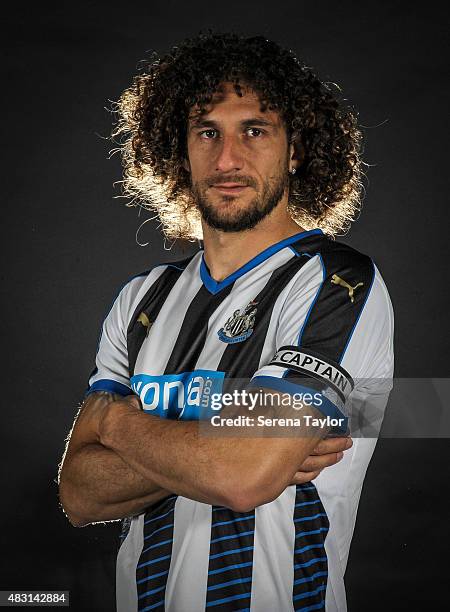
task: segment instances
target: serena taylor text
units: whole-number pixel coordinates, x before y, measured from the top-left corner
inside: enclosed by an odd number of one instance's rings
[[[345,418],[333,418],[329,416],[321,418],[314,417],[310,415],[304,415],[294,418],[269,418],[262,415],[255,417],[241,415],[231,418],[226,418],[219,415],[214,415],[211,419],[211,425],[218,427],[299,427],[303,426],[322,427],[344,427]]]

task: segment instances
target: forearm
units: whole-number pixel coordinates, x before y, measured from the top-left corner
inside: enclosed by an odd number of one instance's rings
[[[72,454],[69,461],[65,461],[61,470],[60,483],[60,497],[66,511],[75,522],[85,524],[89,522],[104,520],[112,520],[139,513],[146,507],[171,494],[133,469],[115,452],[97,443],[91,443],[83,446]]]
[[[172,492],[204,503],[229,506],[241,511],[250,504],[247,500],[260,499],[259,503],[265,503],[277,497],[291,481],[296,469],[292,464],[292,450],[278,443],[276,439],[270,439],[270,452],[265,452],[265,447],[269,447],[269,439],[250,439],[204,436],[199,431],[199,423],[194,421],[176,421],[163,419],[135,410],[123,410],[119,416],[106,422],[100,437],[102,443],[118,453],[131,467],[145,478]],[[319,439],[297,437],[295,441],[295,454],[299,465],[304,461]],[[271,456],[271,452],[277,456],[276,463]]]
[[[206,445],[202,445],[198,433],[198,423],[193,421],[186,422],[160,419],[138,411],[125,414],[112,430],[106,433],[101,442],[116,453],[129,465],[132,470],[140,474],[144,481],[151,480],[164,490],[167,486],[175,493],[205,503],[223,505],[226,501],[223,496],[223,490],[220,484],[222,476],[215,471],[216,462],[212,462]],[[173,435],[176,429],[176,441]]]

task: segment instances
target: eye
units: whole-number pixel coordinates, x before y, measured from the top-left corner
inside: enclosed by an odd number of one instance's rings
[[[211,129],[204,130],[199,133],[199,134],[202,138],[204,134],[207,134],[216,133],[216,130],[209,128]],[[208,137],[207,137],[204,139],[212,139]]]
[[[259,134],[264,134],[263,133],[263,130],[260,129],[255,127],[249,127],[247,131],[259,132]],[[258,133],[257,135],[255,136],[258,136]]]

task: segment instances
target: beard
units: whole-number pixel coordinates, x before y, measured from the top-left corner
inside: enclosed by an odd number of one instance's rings
[[[198,208],[205,223],[212,228],[227,232],[239,232],[251,229],[264,219],[277,206],[289,184],[289,175],[284,169],[280,169],[274,180],[264,182],[262,192],[257,194],[247,205],[234,204],[232,200],[239,200],[239,196],[222,195],[220,203],[212,203],[206,194],[207,189],[211,186],[212,181],[205,180],[192,186],[192,194],[194,201]],[[213,182],[238,182],[254,187],[254,181],[246,178],[246,183],[241,179],[245,178],[241,176],[235,178],[231,177],[217,178]]]

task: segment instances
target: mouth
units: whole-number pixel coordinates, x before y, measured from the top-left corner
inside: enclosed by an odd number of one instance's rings
[[[223,184],[219,184],[211,185],[214,189],[224,194],[238,194],[248,188],[246,185],[229,183],[225,183]]]

